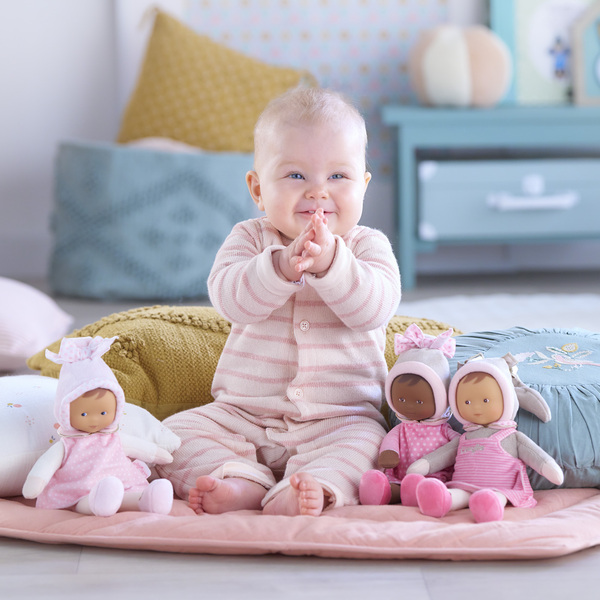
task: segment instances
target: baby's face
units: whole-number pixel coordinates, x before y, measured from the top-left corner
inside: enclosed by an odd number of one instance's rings
[[[84,394],[71,402],[70,407],[70,418],[71,426],[81,431],[88,433],[94,433],[108,427],[114,422],[116,413],[116,397],[111,391],[104,389],[95,389]]]
[[[293,240],[303,231],[317,209],[322,207],[331,233],[343,236],[358,223],[362,213],[364,195],[371,176],[365,169],[365,154],[364,141],[356,128],[351,126],[344,127],[319,124],[298,124],[286,124],[265,141],[256,163],[256,170],[249,173],[247,178],[250,191],[259,209],[265,211],[270,222],[289,240]]]
[[[492,376],[486,375],[480,382],[460,380],[456,390],[456,405],[461,417],[466,421],[472,423],[485,426],[500,419],[504,410],[504,402],[501,389],[497,382]]]

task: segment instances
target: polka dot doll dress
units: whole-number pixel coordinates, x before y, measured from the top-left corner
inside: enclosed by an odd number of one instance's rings
[[[118,431],[118,423],[123,411],[125,401],[123,392],[112,371],[101,358],[109,349],[115,338],[63,338],[58,355],[47,350],[47,357],[62,366],[55,401],[55,416],[59,425],[60,443],[64,444],[64,457],[61,465],[37,499],[36,508],[58,509],[70,507],[89,494],[92,487],[99,481],[108,476],[115,476],[123,482],[126,491],[140,491],[149,485],[147,478],[150,472],[146,464],[139,460],[133,461],[124,453]],[[98,388],[108,389],[115,395],[117,402],[115,418],[110,426],[91,434],[80,431],[70,425],[70,403],[87,392]]]

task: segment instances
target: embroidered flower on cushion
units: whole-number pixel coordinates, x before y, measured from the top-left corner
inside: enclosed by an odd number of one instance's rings
[[[572,371],[580,368],[584,366],[591,366],[600,367],[600,363],[585,359],[593,354],[593,350],[579,350],[579,345],[575,342],[565,343],[561,348],[550,346],[545,347],[547,354],[541,351],[528,352],[517,354],[515,357],[518,362],[523,362],[532,365],[538,365],[546,369],[556,369],[564,371]]]

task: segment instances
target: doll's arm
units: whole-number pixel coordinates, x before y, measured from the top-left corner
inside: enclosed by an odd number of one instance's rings
[[[38,497],[56,472],[60,467],[64,458],[65,451],[62,441],[51,446],[44,454],[42,454],[38,459],[30,471],[23,486],[22,495],[26,498],[30,499]]]
[[[379,468],[395,468],[399,463],[399,436],[402,425],[401,423],[392,428],[386,435],[382,441],[379,452],[378,463]]]
[[[411,464],[407,470],[407,474],[413,473],[427,475],[431,473],[435,473],[453,465],[456,459],[457,451],[459,443],[460,437],[457,437]]]
[[[171,454],[156,444],[135,436],[121,433],[120,436],[123,449],[127,456],[134,459],[138,459],[150,464],[168,464],[172,462],[173,458]]]
[[[560,467],[553,458],[534,442],[524,434],[516,431],[517,441],[517,453],[519,458],[527,465],[556,485],[561,485],[564,480],[564,474]]]

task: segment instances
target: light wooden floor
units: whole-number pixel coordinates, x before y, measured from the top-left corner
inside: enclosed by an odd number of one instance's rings
[[[5,538],[0,540],[0,599],[68,600],[78,598],[105,600],[171,598],[179,600],[208,598],[253,600],[269,598],[297,598],[354,600],[400,598],[408,600],[509,600],[596,599],[600,597],[600,546],[557,559],[537,560],[470,562],[339,560],[277,556],[221,556],[189,555],[67,546],[51,546]],[[600,293],[600,273],[580,273],[576,274],[550,274],[465,278],[427,278],[419,282],[419,288],[404,295],[406,301],[461,293],[516,293],[543,292]],[[104,303],[59,299],[59,303],[76,318],[76,327],[86,324],[108,314],[141,305],[138,303]]]

